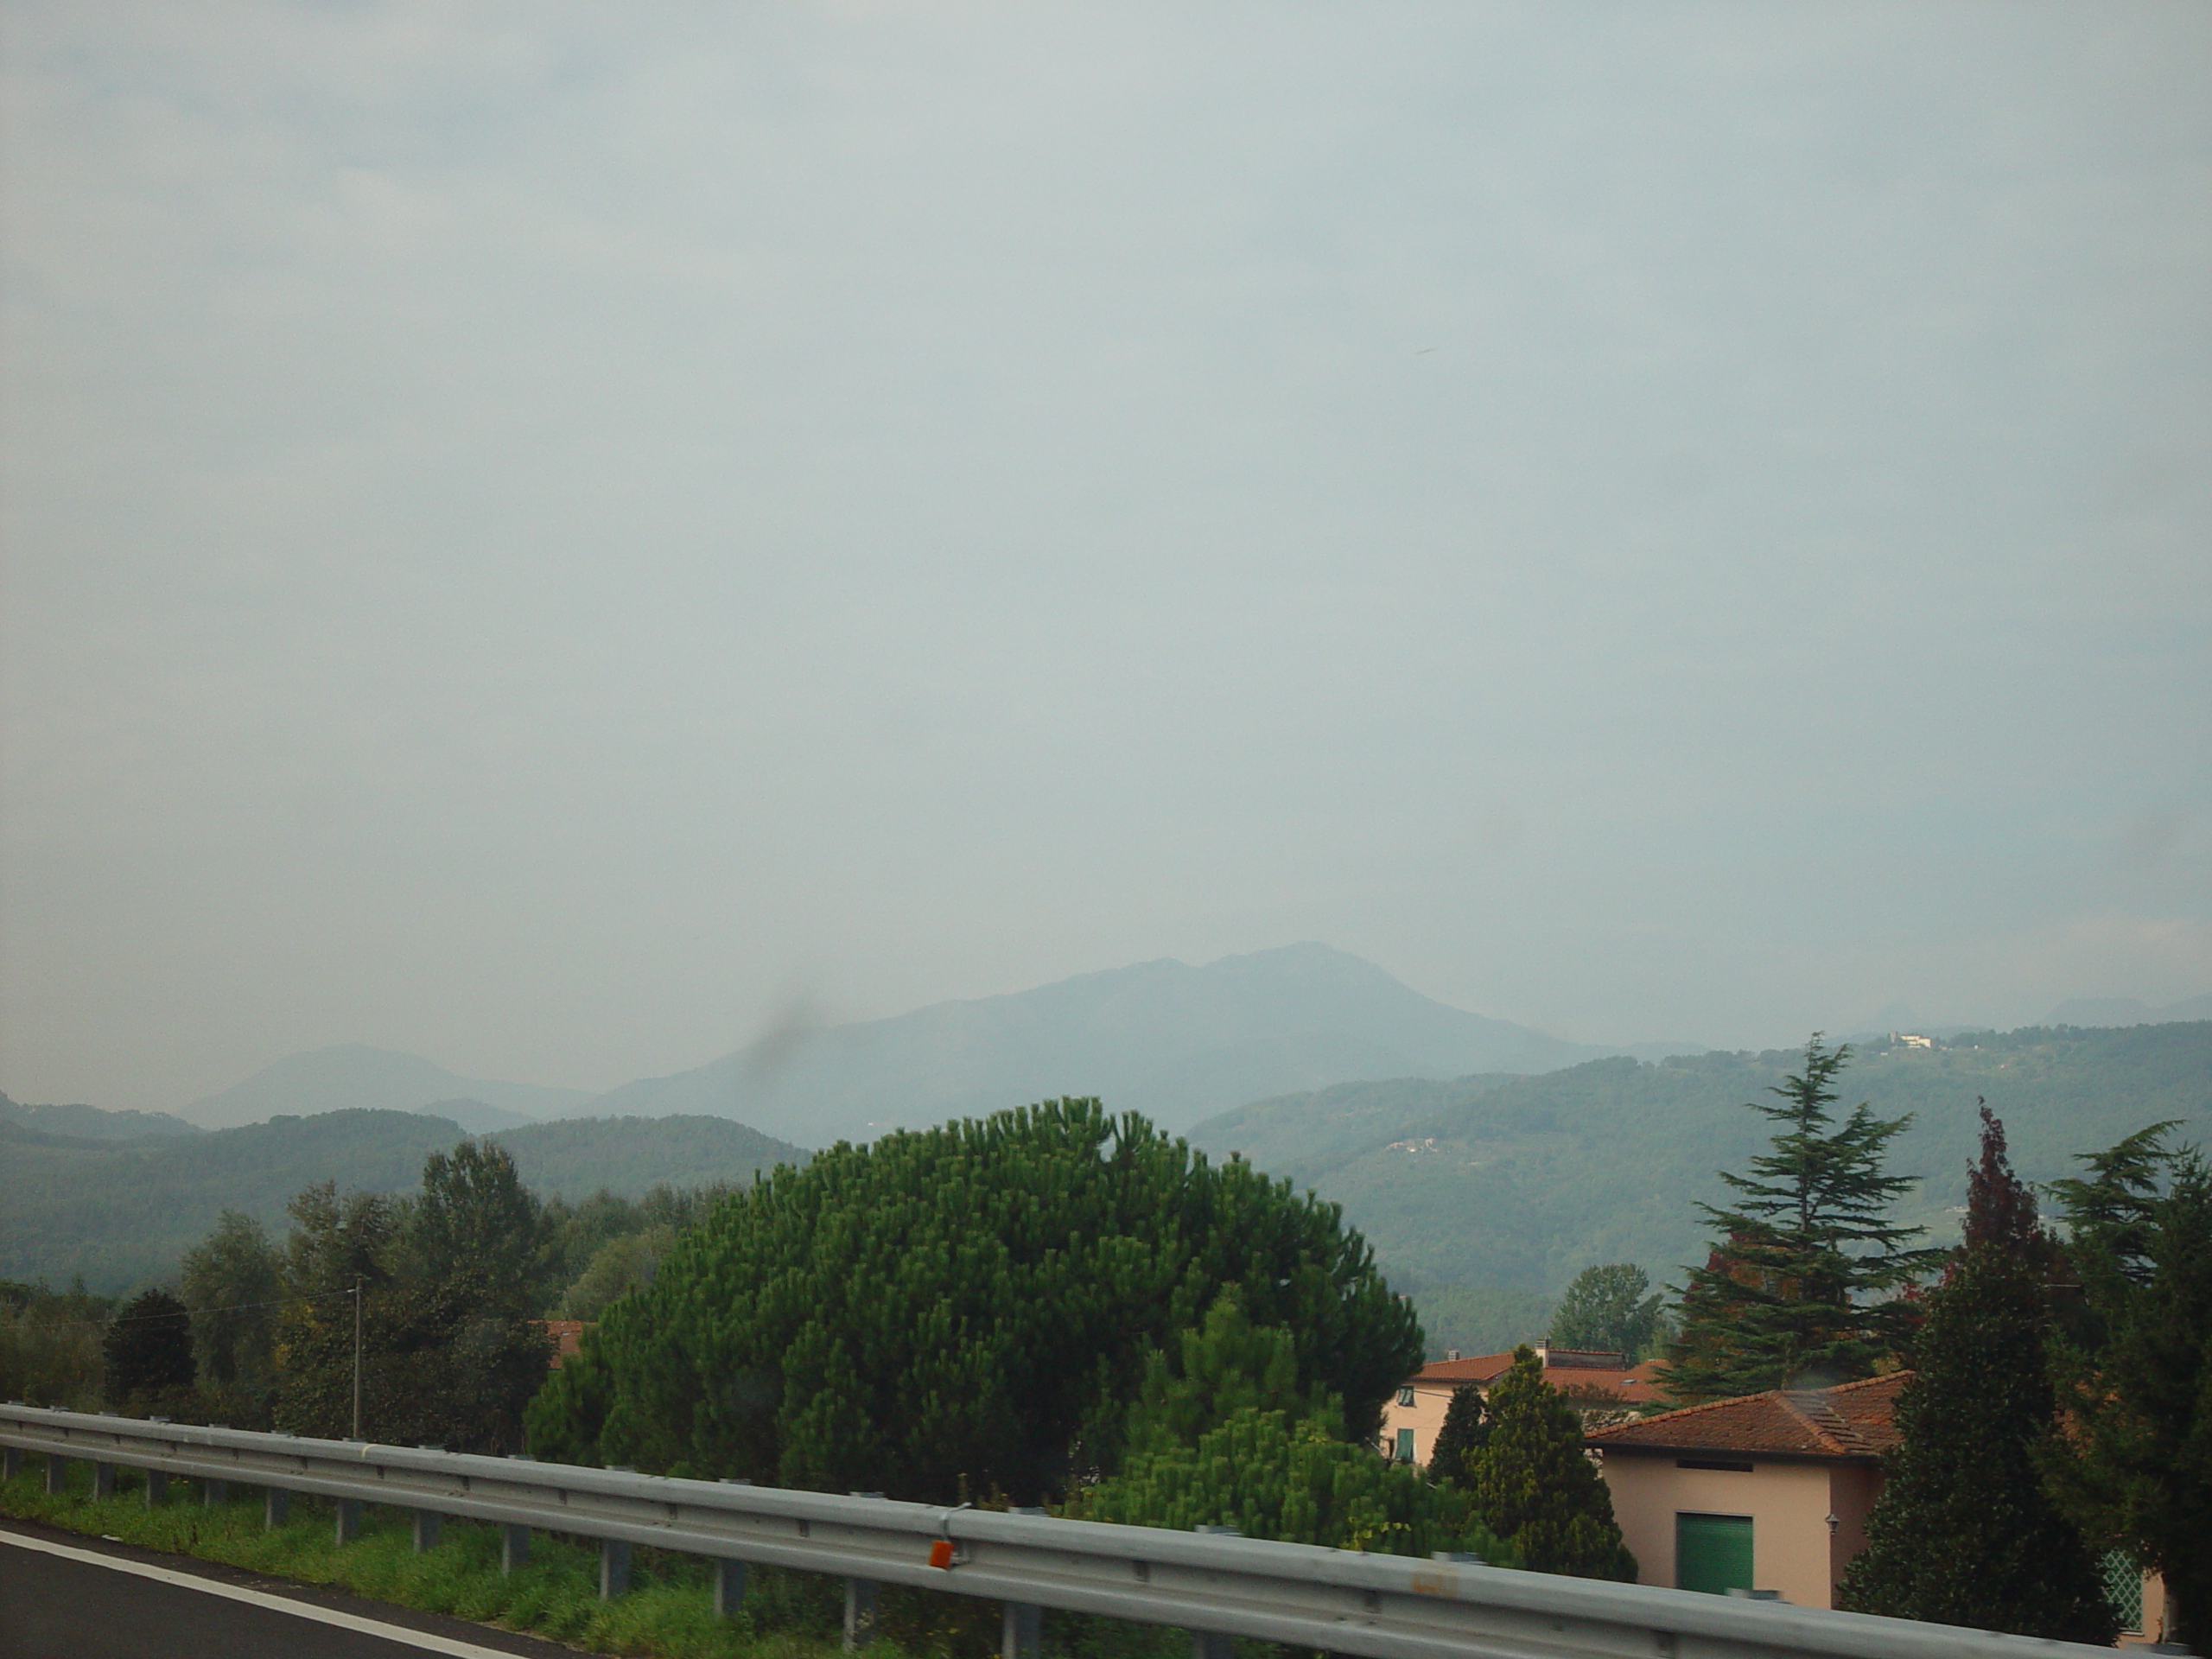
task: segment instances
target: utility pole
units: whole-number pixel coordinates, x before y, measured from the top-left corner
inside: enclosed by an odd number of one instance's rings
[[[362,1440],[362,1367],[363,1338],[362,1280],[358,1276],[353,1293],[355,1305],[353,1393],[353,1438],[357,1441]]]

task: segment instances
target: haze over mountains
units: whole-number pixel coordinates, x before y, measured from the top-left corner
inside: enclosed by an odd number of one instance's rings
[[[1366,960],[1319,944],[1302,944],[1194,966],[1164,959],[1078,976],[1020,993],[936,1004],[887,1019],[774,1033],[698,1068],[627,1084],[603,1094],[463,1077],[419,1057],[357,1044],[292,1057],[184,1109],[184,1117],[209,1128],[340,1109],[432,1110],[478,1133],[558,1118],[701,1114],[734,1118],[786,1140],[817,1147],[1070,1094],[1099,1094],[1116,1109],[1139,1109],[1172,1130],[1256,1097],[1361,1079],[1490,1071],[1540,1073],[1593,1058],[1629,1052],[1643,1058],[1700,1050],[1696,1043],[1609,1046],[1577,1044],[1432,1001]]]
[[[417,1111],[430,1107],[475,1108],[442,1112],[473,1132],[484,1132],[569,1114],[592,1099],[590,1091],[461,1077],[420,1056],[353,1043],[288,1057],[231,1087],[185,1107],[181,1116],[205,1128],[220,1129],[266,1121],[279,1115],[303,1116],[342,1109]]]
[[[293,1056],[183,1109],[182,1117],[206,1129],[346,1109],[431,1112],[476,1134],[566,1118],[704,1115],[734,1119],[790,1142],[818,1147],[1065,1094],[1098,1094],[1115,1109],[1139,1109],[1171,1131],[1266,1097],[1370,1081],[1543,1074],[1609,1055],[1649,1059],[1705,1052],[1700,1044],[1584,1045],[1433,1001],[1364,959],[1312,942],[1192,966],[1166,959],[1084,975],[1012,995],[940,1002],[892,1018],[774,1033],[704,1065],[599,1092],[463,1077],[419,1056],[355,1043]],[[2044,1024],[2088,1027],[2181,1022],[2212,1015],[2212,996],[2158,1007],[2126,998],[2079,999],[2058,1005]],[[175,1133],[188,1126],[156,1113],[133,1133]],[[54,1121],[37,1126],[80,1135],[103,1131]],[[1916,1024],[1915,1028],[1948,1036],[1962,1027]]]
[[[2202,995],[2158,1007],[2136,998],[2091,998],[2069,1000],[2058,1005],[2043,1023],[2048,1027],[2118,1027],[2212,1020],[2212,995]]]
[[[692,1112],[737,1117],[770,1134],[823,1145],[1065,1095],[1099,1095],[1112,1109],[1137,1109],[1171,1131],[1258,1096],[1353,1080],[1490,1071],[1540,1073],[1599,1056],[1633,1052],[1649,1057],[1697,1049],[1696,1044],[1656,1045],[1637,1051],[1573,1044],[1513,1023],[1453,1008],[1415,992],[1371,962],[1311,942],[1221,960],[1198,968],[1166,959],[1071,978],[1022,993],[932,1005],[895,1018],[829,1027],[797,1039],[781,1033],[693,1071],[627,1084],[582,1108],[594,1114]]]

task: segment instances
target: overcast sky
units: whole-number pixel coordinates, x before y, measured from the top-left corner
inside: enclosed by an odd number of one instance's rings
[[[1581,1039],[1775,1046],[1910,1007],[1922,1020],[2028,1023],[2070,995],[2185,996],[2212,986],[2212,10],[2193,3],[1317,5],[4,5],[4,791],[0,791],[0,1087],[19,1098],[171,1109],[294,1050],[355,1040],[416,1051],[463,1072],[596,1088],[708,1060],[798,1005],[863,1018],[1166,955],[1196,961],[1313,938],[1369,957],[1434,997]]]

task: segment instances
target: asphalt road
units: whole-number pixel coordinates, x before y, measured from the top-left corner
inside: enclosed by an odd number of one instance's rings
[[[0,1522],[0,1659],[421,1659],[427,1651],[457,1659],[575,1659],[572,1649],[479,1625],[31,1524]]]

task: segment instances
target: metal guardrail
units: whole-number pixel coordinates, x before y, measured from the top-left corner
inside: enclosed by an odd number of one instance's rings
[[[715,1560],[717,1611],[734,1611],[747,1562],[845,1578],[849,1647],[872,1635],[874,1586],[895,1583],[1005,1602],[1006,1659],[1034,1655],[1040,1607],[1091,1613],[1192,1630],[1198,1659],[1226,1659],[1227,1637],[1247,1637],[1369,1659],[2024,1659],[2108,1653],[2106,1649],[1685,1592],[1274,1541],[647,1475],[620,1471],[0,1405],[0,1441],[11,1477],[22,1453],[48,1457],[48,1489],[59,1491],[68,1459],[93,1463],[96,1491],[111,1492],[117,1465],[147,1470],[150,1499],[175,1476],[206,1483],[212,1501],[236,1483],[264,1488],[270,1525],[280,1523],[292,1492],[335,1499],[340,1537],[349,1535],[365,1502],[414,1510],[417,1548],[435,1544],[438,1516],[466,1517],[505,1527],[507,1567],[521,1560],[531,1529],[600,1541],[602,1595],[625,1588],[630,1546],[648,1545]]]

